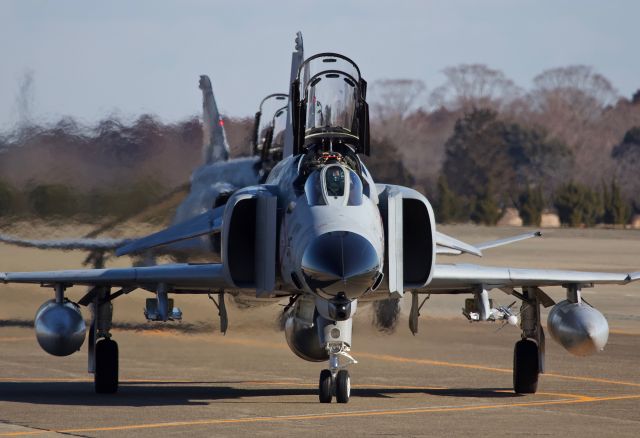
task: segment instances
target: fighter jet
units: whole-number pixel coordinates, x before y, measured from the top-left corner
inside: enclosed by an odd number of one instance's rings
[[[112,393],[118,390],[118,346],[111,333],[112,303],[137,289],[152,294],[146,303],[145,317],[162,323],[183,316],[172,306],[181,294],[234,294],[274,301],[290,298],[285,313],[285,338],[292,351],[303,360],[328,363],[319,375],[318,394],[321,403],[349,402],[351,383],[348,368],[356,363],[351,326],[359,304],[412,293],[411,330],[417,332],[421,297],[430,294],[456,294],[464,297],[464,314],[472,321],[502,321],[519,326],[522,334],[514,349],[513,385],[515,393],[535,393],[545,362],[545,333],[541,318],[541,306],[552,307],[547,323],[548,331],[568,352],[583,356],[602,350],[608,340],[608,323],[602,314],[582,299],[581,288],[604,284],[626,284],[640,279],[640,272],[618,273],[530,269],[442,263],[441,257],[464,253],[482,256],[486,250],[538,235],[533,233],[473,246],[437,231],[432,207],[427,197],[410,188],[376,182],[360,158],[370,154],[367,85],[354,61],[338,53],[320,53],[302,62],[289,92],[293,141],[263,182],[236,190],[224,203],[188,220],[118,248],[117,255],[138,253],[202,236],[212,241],[209,263],[178,263],[144,267],[38,272],[0,273],[0,282],[37,284],[53,289],[54,298],[44,303],[35,317],[36,340],[47,353],[60,356],[72,354],[83,345],[87,329],[78,307],[89,305],[92,311],[88,340],[89,370],[94,376],[96,393]],[[84,284],[92,289],[76,304],[64,296],[67,288]],[[566,298],[556,303],[542,288],[559,285],[566,289]],[[508,295],[516,302],[509,306],[494,306],[489,294]],[[221,318],[226,324],[226,313],[221,305]],[[519,315],[513,307],[520,302]]]
[[[202,92],[203,154],[203,164],[194,170],[189,183],[178,187],[157,200],[157,204],[187,190],[187,195],[177,208],[171,224],[178,224],[223,204],[235,190],[263,182],[273,167],[282,157],[288,118],[288,93],[273,93],[263,99],[255,116],[252,155],[233,159],[229,158],[229,147],[222,117],[218,108],[209,77],[202,74],[198,83]],[[132,239],[99,238],[98,235],[129,219],[125,216],[105,224],[84,237],[55,240],[28,239],[0,234],[0,243],[43,249],[81,250],[90,252],[85,263],[97,268],[104,267],[106,255]],[[206,238],[195,238],[172,246],[168,245],[138,258],[138,263],[153,264],[155,255],[167,254],[179,259],[191,258],[201,255],[206,257],[211,251],[211,240]],[[295,42],[295,49],[292,54],[291,69],[296,72],[304,56],[302,34],[298,31]]]

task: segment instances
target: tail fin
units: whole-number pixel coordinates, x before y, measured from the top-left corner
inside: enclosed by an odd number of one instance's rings
[[[290,77],[288,90],[290,93],[291,83],[297,78],[298,70],[304,59],[304,51],[302,34],[299,30],[296,35],[295,42],[295,49],[292,55]],[[292,123],[295,112],[292,106],[292,95],[290,94],[286,128],[285,132],[283,157],[287,157],[294,154],[293,145],[294,136]]]
[[[200,75],[199,87],[202,91],[203,99],[203,124],[204,128],[203,149],[203,159],[206,165],[219,161],[226,161],[229,157],[229,147],[226,136],[222,117],[220,116],[213,92],[211,82],[208,76]]]

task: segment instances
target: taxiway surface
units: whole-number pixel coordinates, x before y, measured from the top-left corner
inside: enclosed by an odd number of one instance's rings
[[[205,297],[195,297],[185,305],[185,324],[161,329],[157,325],[141,323],[142,309],[139,300],[116,302],[115,321],[125,321],[113,333],[120,346],[121,389],[117,395],[95,396],[86,368],[86,345],[80,353],[66,358],[53,358],[40,350],[28,322],[39,303],[48,297],[48,291],[20,286],[3,286],[0,293],[0,436],[54,436],[60,434],[79,436],[242,436],[251,434],[273,436],[330,435],[371,436],[393,435],[416,436],[509,435],[529,436],[640,437],[640,287],[624,288],[599,288],[588,292],[587,298],[608,316],[613,331],[604,353],[584,359],[571,356],[550,340],[547,344],[547,373],[541,377],[537,395],[519,396],[512,393],[511,365],[513,344],[519,337],[518,329],[491,324],[470,324],[458,313],[462,298],[434,297],[425,306],[418,336],[410,336],[404,315],[394,335],[380,334],[370,324],[370,310],[364,308],[356,318],[353,353],[359,363],[351,367],[353,390],[349,404],[320,404],[317,400],[317,378],[324,365],[305,362],[292,355],[275,323],[278,307],[241,310],[231,305],[231,326],[226,337],[216,332],[215,310]],[[589,231],[585,236],[573,236],[581,231],[559,230],[545,244],[554,251],[537,249],[545,240],[522,244],[488,256],[482,263],[573,268],[626,270],[626,265],[640,267],[640,234],[631,232]],[[445,231],[474,242],[515,232],[459,228]],[[0,262],[11,267],[30,258],[23,252],[0,246]],[[572,250],[567,244],[583,237],[570,261],[564,256]],[[493,296],[508,305],[507,297]],[[53,265],[73,262],[59,259]],[[552,295],[561,299],[561,291]]]

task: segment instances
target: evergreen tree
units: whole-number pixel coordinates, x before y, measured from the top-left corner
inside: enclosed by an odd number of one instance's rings
[[[629,220],[631,213],[630,205],[624,200],[619,186],[615,180],[612,180],[609,188],[605,185],[603,185],[602,194],[604,209],[603,221],[608,224],[626,224]]]
[[[67,186],[56,184],[39,185],[30,190],[28,194],[28,201],[33,213],[39,217],[62,216],[69,216],[77,213],[77,199],[71,189]]]
[[[546,133],[538,129],[530,129],[515,123],[508,124],[498,119],[498,115],[495,111],[484,109],[474,109],[456,122],[453,135],[448,139],[445,145],[446,158],[443,167],[443,174],[451,191],[457,196],[468,200],[465,204],[477,206],[468,211],[474,212],[474,217],[482,216],[477,209],[484,209],[479,205],[486,205],[489,199],[499,207],[510,204],[531,185],[539,187],[541,191],[540,198],[544,192],[551,193],[559,183],[560,179],[573,164],[573,156],[565,144],[547,141]],[[539,222],[539,218],[535,213],[530,220]],[[479,222],[487,223],[486,217]],[[486,192],[490,186],[491,193]]]
[[[454,222],[459,218],[460,214],[459,198],[452,192],[447,183],[446,178],[441,175],[438,179],[437,183],[438,199],[436,210],[436,218],[438,223],[449,223]]]
[[[520,195],[518,204],[519,212],[525,226],[540,226],[542,213],[545,205],[542,191],[540,187],[534,189],[530,186],[527,186],[527,190]]]
[[[0,181],[0,216],[6,216],[11,215],[14,211],[14,192],[10,186],[2,181]]]
[[[491,181],[476,199],[473,211],[471,215],[471,218],[474,222],[486,225],[495,225],[498,221],[500,217],[500,213],[498,205],[493,195],[494,191]]]
[[[574,182],[569,182],[559,188],[555,195],[554,204],[562,223],[573,227],[577,227],[583,224],[589,226],[594,225],[602,215],[604,210],[602,200],[599,194],[585,186]]]

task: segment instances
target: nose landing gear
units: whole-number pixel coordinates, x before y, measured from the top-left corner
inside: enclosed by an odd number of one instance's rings
[[[350,396],[351,390],[350,375],[348,369],[339,369],[331,365],[331,368],[322,370],[320,374],[319,385],[319,401],[322,403],[331,403],[333,396],[335,395],[337,403],[348,403]],[[350,359],[350,363],[358,363],[351,356],[345,353]],[[334,355],[332,355],[329,362],[335,362],[337,365],[337,358],[334,359]],[[346,367],[348,365],[342,365],[342,367]]]
[[[346,367],[357,362],[349,353],[350,347],[346,342],[329,342],[326,347],[329,353],[329,369],[322,370],[320,374],[319,385],[319,401],[322,403],[331,403],[333,396],[335,396],[338,403],[348,403],[351,391],[350,375]],[[342,356],[344,363],[339,363]]]

